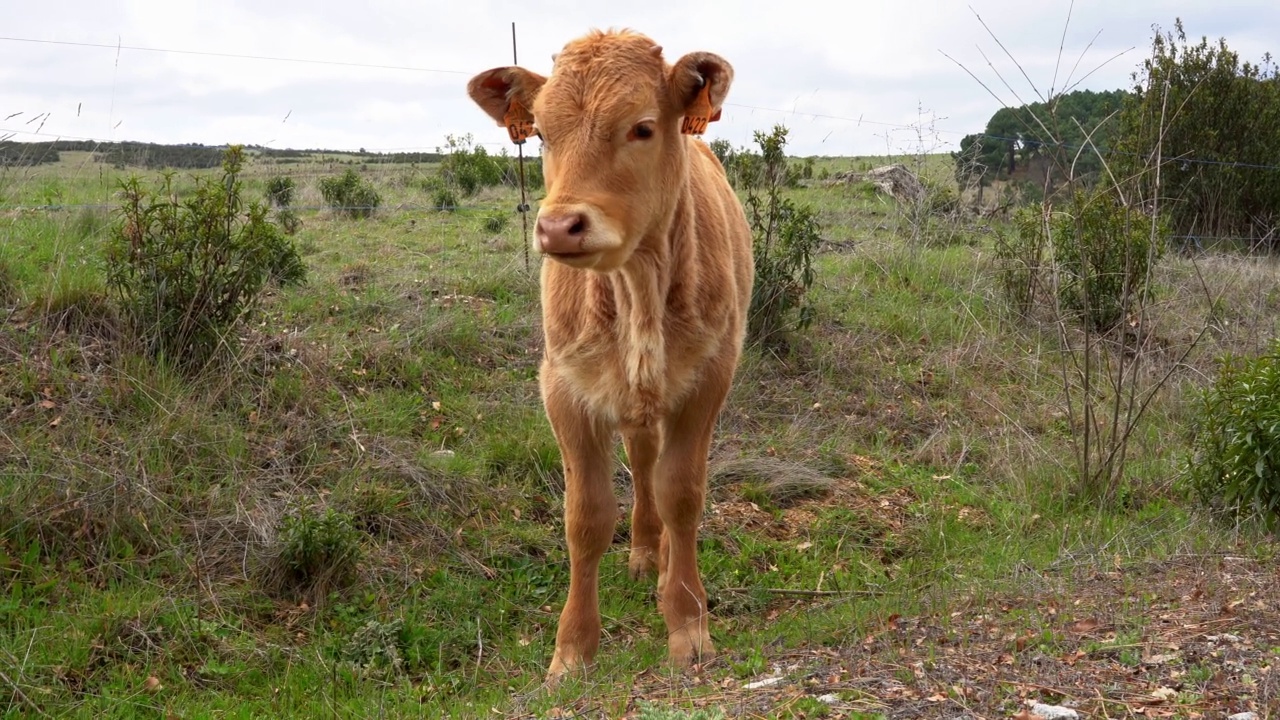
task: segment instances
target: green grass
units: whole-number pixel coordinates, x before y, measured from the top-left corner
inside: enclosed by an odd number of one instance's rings
[[[817,322],[784,360],[748,353],[716,436],[714,462],[742,461],[766,474],[726,475],[715,484],[700,548],[722,658],[693,680],[664,668],[665,635],[650,585],[626,579],[626,518],[601,573],[605,639],[594,675],[549,692],[540,689],[567,583],[558,452],[537,396],[540,345],[536,271],[525,273],[518,217],[496,234],[485,219],[514,206],[512,191],[487,190],[456,214],[434,212],[412,178],[435,169],[370,165],[385,205],[367,221],[304,208],[298,236],[312,279],[303,287],[276,290],[241,331],[236,355],[194,379],[143,358],[114,330],[99,274],[107,211],[27,210],[0,214],[0,681],[0,714],[78,717],[546,716],[559,707],[612,718],[652,701],[647,717],[738,702],[726,693],[798,657],[869,656],[910,687],[923,687],[903,653],[935,658],[977,643],[962,624],[973,610],[1027,591],[1054,596],[1060,568],[1101,568],[1232,548],[1232,536],[1207,520],[1174,486],[1189,394],[1200,381],[1191,371],[1158,397],[1135,440],[1123,503],[1097,508],[1074,494],[1071,430],[1062,411],[1058,335],[1009,314],[991,280],[988,237],[961,227],[965,243],[907,245],[908,227],[893,203],[846,186],[793,190],[820,211],[829,245],[817,261]],[[1223,327],[1187,363],[1206,375],[1214,354],[1274,328],[1279,308],[1261,289],[1275,269],[1222,260],[1205,275],[1218,292],[1214,302],[1180,290],[1196,276],[1183,259],[1169,258],[1161,330],[1175,344],[1190,320],[1215,308],[1252,320]],[[360,555],[353,574],[282,579],[287,518],[315,517],[329,509],[350,523]],[[73,156],[5,182],[11,205],[108,203],[120,173]],[[874,693],[845,687],[838,712],[810,696],[774,703],[778,718],[882,713]],[[1005,618],[1009,628],[1048,654],[1076,647],[1032,602]],[[282,168],[298,175],[298,206],[318,205],[316,185],[327,163],[249,167],[251,194]],[[939,641],[917,646],[884,630],[909,617],[936,618]],[[1269,563],[1272,546],[1254,537],[1240,552]],[[1144,604],[1114,608],[1139,633]],[[831,159],[821,166],[855,168],[872,160]],[[809,485],[778,481],[789,466]]]

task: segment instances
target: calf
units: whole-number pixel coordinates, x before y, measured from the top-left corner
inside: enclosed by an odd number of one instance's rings
[[[564,46],[548,78],[519,67],[496,68],[476,75],[468,85],[469,96],[519,142],[529,133],[541,136],[546,195],[537,216],[534,247],[547,258],[541,265],[541,301],[545,348],[540,374],[541,398],[562,455],[566,483],[565,520],[570,562],[570,587],[558,628],[549,679],[593,661],[601,631],[598,598],[599,563],[610,544],[618,517],[612,481],[616,434],[621,434],[635,485],[629,568],[633,578],[657,572],[658,602],[666,622],[670,660],[681,667],[712,657],[705,593],[696,560],[697,533],[705,503],[708,453],[716,420],[728,394],[742,348],[753,282],[751,238],[744,212],[716,157],[695,137],[718,115],[734,74],[728,62],[709,52],[693,52],[668,65],[654,41],[631,31],[593,32]]]

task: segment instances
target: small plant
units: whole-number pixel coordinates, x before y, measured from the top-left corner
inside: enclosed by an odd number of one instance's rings
[[[393,674],[399,673],[404,667],[401,638],[403,633],[403,619],[396,618],[388,622],[369,620],[351,636],[342,651],[342,658],[365,670],[388,671]]]
[[[285,175],[277,175],[267,180],[266,191],[268,202],[278,208],[286,208],[291,205],[295,190],[295,182],[293,178]]]
[[[433,192],[431,206],[435,210],[443,212],[453,212],[457,210],[458,206],[458,199],[453,190],[444,186],[438,188]]]
[[[342,175],[323,178],[320,183],[321,194],[327,204],[337,212],[353,219],[369,218],[381,203],[381,196],[371,183],[361,178],[355,170],[349,168]]]
[[[195,191],[182,201],[173,186],[173,173],[166,174],[157,191],[145,191],[136,176],[122,183],[122,206],[106,247],[107,282],[153,355],[163,354],[183,364],[201,365],[211,358],[232,326],[253,308],[266,285],[273,278],[284,284],[303,282],[306,269],[294,246],[267,217],[267,207],[256,203],[245,204],[241,196],[242,147],[234,145],[225,152],[222,176],[216,180],[197,178]]]
[[[997,234],[995,244],[995,271],[997,283],[1007,302],[1021,316],[1029,316],[1034,308],[1041,291],[1047,266],[1047,235],[1040,231],[1042,220],[1040,208],[1027,207],[1019,210],[1014,216],[1012,227],[1002,227]]]
[[[1215,383],[1202,394],[1194,427],[1192,450],[1186,467],[1190,483],[1203,500],[1239,512],[1256,514],[1274,526],[1280,519],[1280,341],[1274,341],[1268,353],[1252,358],[1227,357],[1220,361],[1220,371]]]
[[[493,211],[485,216],[483,222],[483,227],[486,232],[495,234],[504,230],[509,222],[509,216],[505,213],[498,211]]]
[[[755,139],[760,148],[759,163],[759,183],[764,193],[755,191],[755,182],[749,183],[745,203],[754,238],[755,279],[748,321],[748,339],[774,352],[785,353],[788,333],[791,328],[805,330],[814,320],[814,306],[806,295],[815,278],[811,261],[821,240],[817,213],[808,205],[800,205],[782,195],[782,190],[792,181],[785,153],[787,129],[779,124],[770,134],[755,132]]]
[[[277,210],[276,215],[276,221],[284,232],[288,235],[293,235],[297,233],[301,226],[301,220],[294,208],[284,207]]]
[[[350,578],[360,558],[360,534],[355,528],[350,515],[329,508],[317,516],[306,510],[297,515],[286,517],[280,532],[280,557],[295,579],[309,583],[324,581],[339,583]]]

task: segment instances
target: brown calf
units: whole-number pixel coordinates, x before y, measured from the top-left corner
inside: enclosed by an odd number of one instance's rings
[[[717,117],[733,77],[731,65],[716,55],[698,51],[667,65],[660,47],[640,33],[597,31],[564,46],[548,78],[518,67],[493,68],[474,77],[467,88],[474,101],[518,139],[527,131],[540,134],[547,192],[537,217],[535,247],[549,259],[541,265],[541,298],[545,345],[540,382],[545,409],[561,451],[566,479],[565,518],[571,569],[570,591],[561,615],[549,679],[592,661],[599,645],[598,573],[618,520],[611,480],[616,432],[621,433],[635,483],[629,570],[634,578],[657,571],[658,600],[667,626],[670,659],[681,666],[712,657],[705,593],[697,567],[696,544],[706,493],[707,461],[714,425],[731,385],[741,351],[753,281],[750,232],[743,211],[718,162],[705,144],[689,136]]]

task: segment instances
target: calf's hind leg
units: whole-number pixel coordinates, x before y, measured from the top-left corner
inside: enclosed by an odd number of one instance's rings
[[[629,575],[635,580],[651,575],[658,569],[658,555],[662,524],[656,508],[653,486],[653,477],[659,452],[660,437],[656,430],[645,428],[624,431],[623,438],[632,477],[634,501],[631,528],[631,545],[629,563]]]

